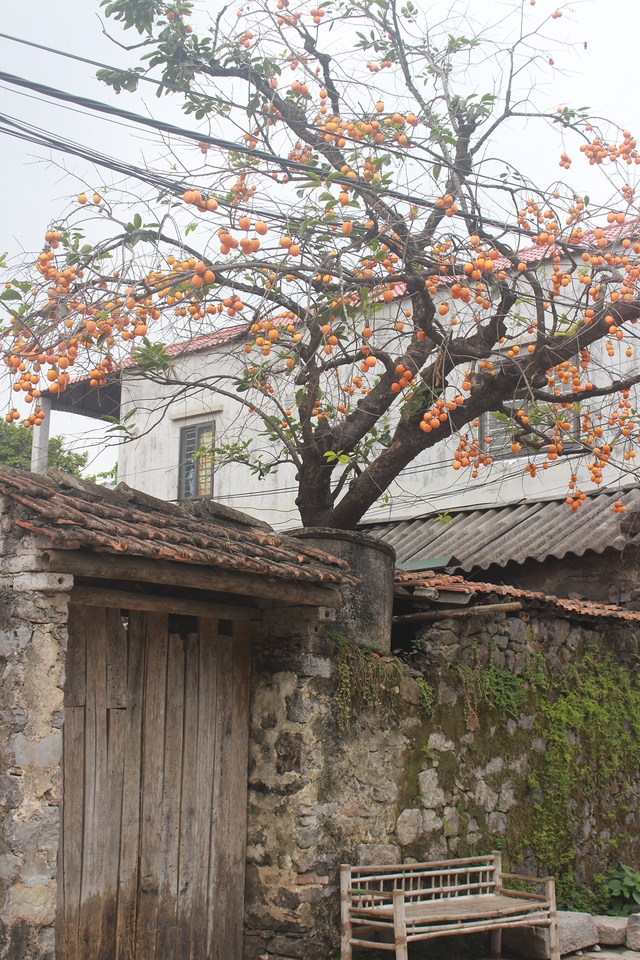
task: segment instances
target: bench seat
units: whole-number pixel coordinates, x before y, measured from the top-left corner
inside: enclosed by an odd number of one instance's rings
[[[506,895],[493,894],[461,896],[444,899],[415,902],[405,902],[405,918],[408,926],[423,921],[437,923],[508,917],[522,913],[548,911],[550,904],[522,898],[515,899]],[[378,917],[393,918],[393,904],[386,906],[359,909],[355,905],[351,911],[352,917]]]
[[[501,929],[528,926],[549,928],[550,960],[560,960],[556,916],[555,885],[552,876],[541,879],[502,873],[501,853],[495,852],[486,856],[435,862],[372,866],[341,866],[341,960],[352,960],[353,946],[395,952],[396,960],[408,960],[408,943],[466,933],[490,933],[492,958],[501,958]],[[523,890],[536,884],[542,885],[544,893]],[[518,889],[509,889],[516,881]]]

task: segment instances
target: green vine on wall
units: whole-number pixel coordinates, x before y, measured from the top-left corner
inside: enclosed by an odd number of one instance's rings
[[[383,710],[389,716],[395,716],[397,712],[400,687],[404,679],[401,665],[397,659],[388,657],[383,658],[368,646],[360,646],[337,632],[332,632],[327,635],[334,642],[338,681],[338,688],[336,696],[336,718],[340,730],[346,730],[352,718],[365,708],[378,712]]]
[[[640,768],[640,682],[636,672],[609,653],[594,646],[586,650],[577,664],[566,666],[562,673],[549,676],[542,654],[533,656],[521,676],[493,665],[491,647],[489,666],[481,667],[472,649],[471,664],[459,664],[457,670],[462,684],[467,727],[477,731],[486,710],[497,712],[504,726],[510,718],[518,719],[523,710],[536,715],[535,734],[544,741],[544,753],[534,760],[535,754],[528,753],[533,769],[528,779],[532,818],[519,846],[520,854],[529,848],[539,862],[556,877],[559,905],[579,909],[587,904],[576,892],[573,873],[576,839],[585,802],[600,823],[615,822],[614,814],[606,808],[605,797],[619,789],[619,772],[628,778]],[[606,902],[605,879],[593,877],[592,899]]]
[[[640,686],[637,675],[616,660],[611,654],[592,649],[587,651],[577,665],[567,667],[562,675],[532,685],[534,705],[538,716],[536,727],[546,744],[545,754],[529,782],[534,798],[533,828],[528,841],[536,857],[555,874],[560,901],[569,902],[573,888],[574,835],[576,818],[569,805],[572,799],[581,805],[586,801],[596,806],[618,780],[618,773],[630,774],[640,766]]]
[[[495,667],[491,661],[494,649],[493,643],[490,648],[490,663],[486,668],[480,668],[477,647],[472,647],[471,660],[475,660],[475,667],[459,663],[458,670],[462,684],[467,711],[467,721],[470,728],[475,728],[478,722],[477,713],[481,703],[498,710],[503,722],[510,718],[518,718],[526,700],[526,694],[523,688],[525,676],[517,675],[508,670]]]

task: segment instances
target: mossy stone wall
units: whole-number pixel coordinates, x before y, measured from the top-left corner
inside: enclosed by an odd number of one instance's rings
[[[621,860],[636,865],[640,857],[640,694],[636,637],[625,625],[586,626],[561,618],[523,613],[445,621],[422,631],[411,654],[386,658],[353,646],[303,612],[276,612],[259,628],[253,674],[248,867],[245,955],[248,960],[303,957],[307,960],[334,960],[338,950],[338,867],[341,862],[368,863],[439,859],[502,849],[509,867],[534,875],[554,872],[563,906],[601,909],[602,875]]]

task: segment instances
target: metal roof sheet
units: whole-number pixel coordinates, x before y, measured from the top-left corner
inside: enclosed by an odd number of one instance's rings
[[[640,536],[630,539],[620,531],[620,518],[626,515],[613,512],[613,504],[618,498],[627,507],[640,502],[640,488],[634,487],[621,494],[617,491],[604,491],[587,497],[575,513],[564,500],[528,502],[508,506],[455,512],[447,523],[435,515],[407,521],[368,525],[365,531],[388,543],[396,549],[398,567],[409,562],[415,571],[417,562],[431,558],[441,556],[456,557],[451,566],[468,572],[474,568],[486,569],[495,564],[503,567],[511,561],[522,563],[529,559],[541,561],[550,556],[560,558],[568,554],[581,556],[589,550],[600,554],[609,548],[620,549],[632,542],[640,542]]]

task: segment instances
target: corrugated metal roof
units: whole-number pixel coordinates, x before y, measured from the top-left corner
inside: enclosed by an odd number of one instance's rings
[[[550,556],[560,558],[568,554],[581,556],[588,551],[602,553],[608,548],[620,549],[632,542],[640,542],[640,536],[629,539],[620,530],[620,519],[626,515],[613,512],[614,500],[619,499],[627,507],[640,501],[640,488],[634,487],[624,493],[606,491],[587,497],[576,513],[562,500],[523,503],[507,506],[452,513],[448,523],[433,515],[419,519],[366,526],[366,532],[390,544],[396,550],[398,567],[411,561],[414,570],[416,561],[444,555],[455,558],[451,566],[468,572],[474,568],[488,569],[493,564],[504,566],[511,561],[522,563],[529,559],[541,561]]]

